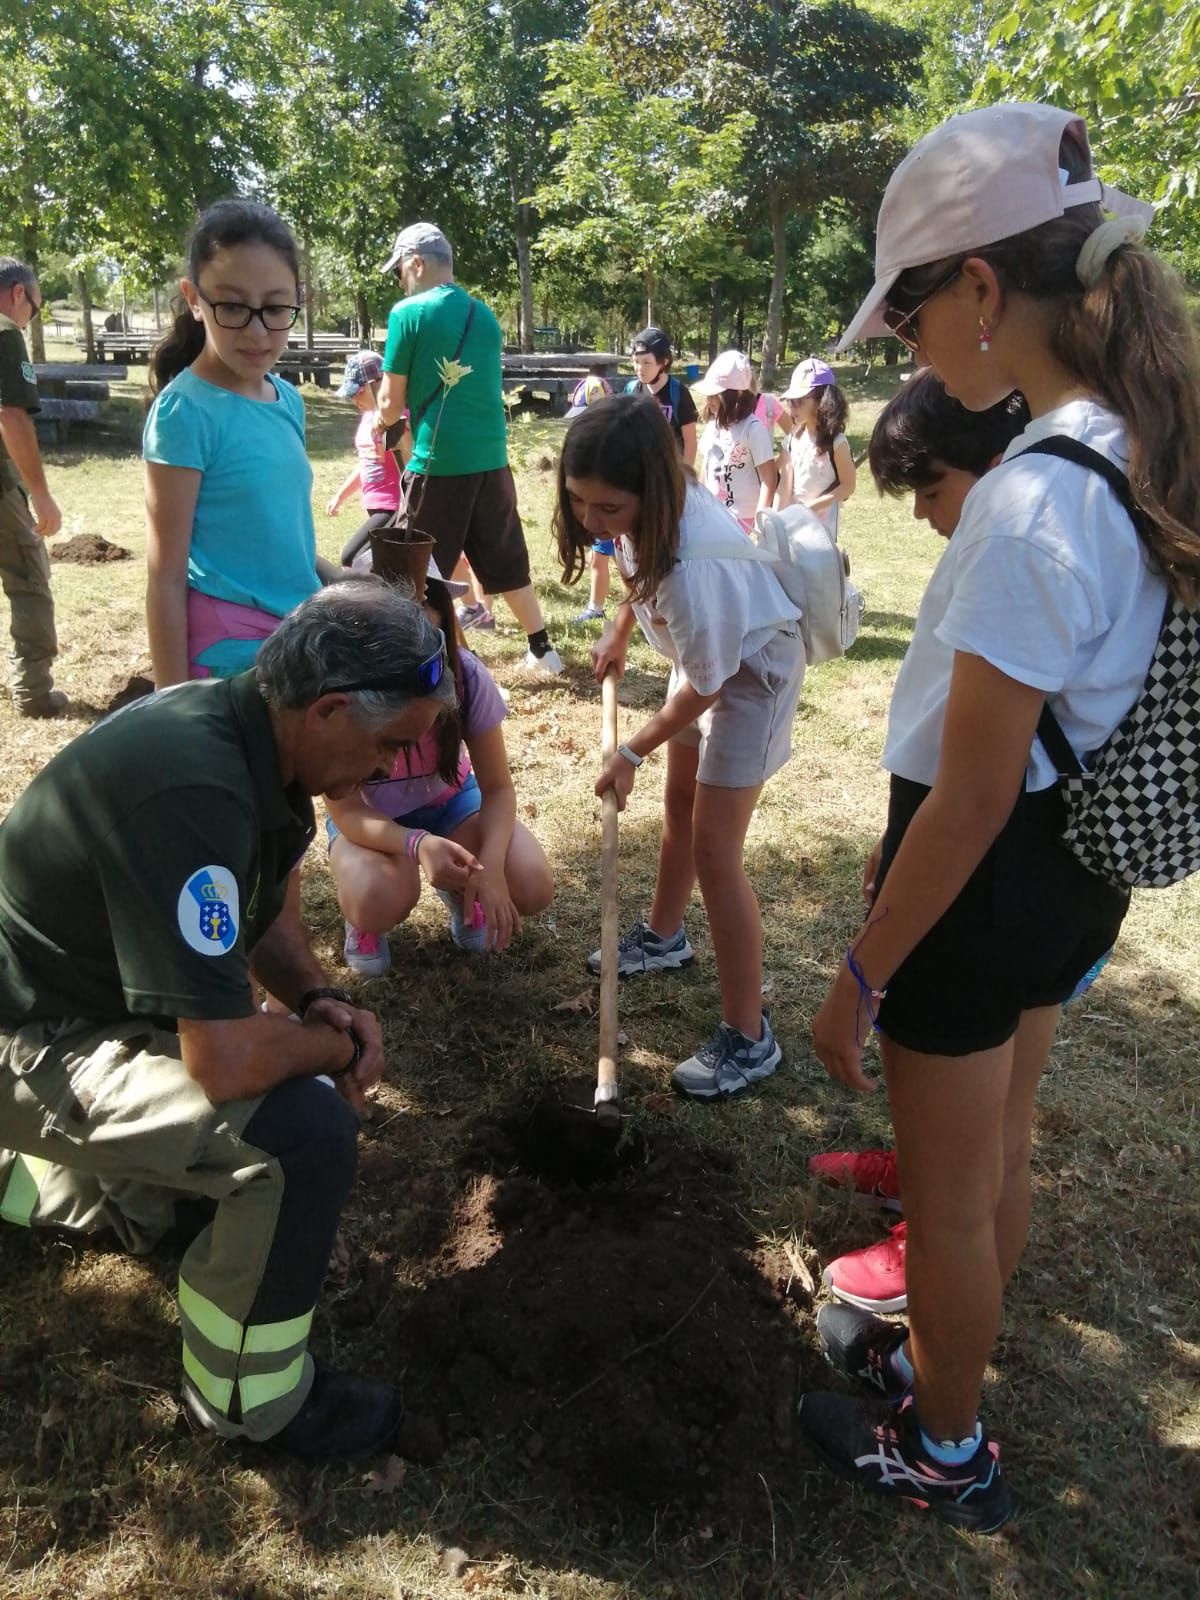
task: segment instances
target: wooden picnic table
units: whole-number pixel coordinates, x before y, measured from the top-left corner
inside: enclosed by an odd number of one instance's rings
[[[128,370],[124,366],[63,362],[36,364],[34,369],[41,401],[41,409],[34,420],[59,443],[65,441],[74,423],[93,424],[101,420],[103,403],[109,399],[111,382],[125,380]]]
[[[596,369],[616,388],[621,357],[611,352],[549,353],[525,353],[505,352],[502,357],[503,386],[505,393],[516,398],[511,403],[515,406],[527,404],[552,416],[563,416],[568,409],[571,395],[578,383]]]

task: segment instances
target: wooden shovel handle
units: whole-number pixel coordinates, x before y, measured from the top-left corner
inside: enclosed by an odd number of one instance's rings
[[[602,1088],[618,1083],[618,944],[619,938],[618,887],[618,805],[616,792],[610,786],[602,795],[601,900],[601,958],[598,1085]],[[602,680],[602,756],[606,762],[615,753],[617,745],[617,675],[611,666]]]

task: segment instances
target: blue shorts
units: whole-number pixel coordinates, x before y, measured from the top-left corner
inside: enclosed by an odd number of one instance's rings
[[[461,788],[442,803],[424,806],[395,819],[398,824],[408,829],[422,829],[441,837],[450,837],[466,820],[480,812],[482,797],[475,775],[470,772]],[[326,829],[330,847],[341,832],[332,819],[327,817]]]
[[[592,547],[593,552],[610,557],[615,557],[615,547],[613,539],[599,539],[592,542]]]

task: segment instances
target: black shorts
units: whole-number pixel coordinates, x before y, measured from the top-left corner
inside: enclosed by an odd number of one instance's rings
[[[880,1031],[899,1045],[926,1054],[957,1056],[999,1046],[1012,1037],[1025,1010],[1065,1003],[1083,976],[1114,944],[1129,905],[1129,894],[1092,874],[1060,842],[1063,818],[1060,792],[1054,788],[1020,796],[1007,824],[953,903],[892,976],[879,1010]],[[879,880],[881,885],[910,822],[929,791],[925,786],[892,776]]]
[[[433,556],[440,573],[449,580],[464,553],[487,595],[504,594],[526,587],[530,582],[529,558],[510,467],[469,474],[430,477],[404,472],[402,480],[402,500],[406,504],[409,525],[432,536],[435,542]]]

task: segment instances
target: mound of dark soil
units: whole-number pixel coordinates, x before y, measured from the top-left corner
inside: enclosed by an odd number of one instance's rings
[[[107,562],[129,559],[132,554],[129,550],[106,540],[102,536],[90,534],[79,534],[60,544],[52,545],[49,552],[52,560],[87,565],[101,564]]]
[[[585,1183],[556,1177],[537,1117],[521,1116],[478,1124],[461,1163],[462,1188],[425,1285],[405,1293],[397,1356],[405,1368],[405,1391],[449,1444],[471,1438],[515,1444],[528,1473],[549,1492],[599,1507],[620,1502],[625,1513],[731,1530],[770,1529],[772,1511],[763,1480],[784,1489],[795,1470],[791,1458],[801,1340],[798,1309],[784,1294],[787,1265],[762,1253],[729,1198],[730,1175],[715,1155],[662,1140],[652,1149],[637,1145],[584,1174]],[[369,1205],[375,1176],[368,1160],[360,1182]]]
[[[145,668],[131,675],[123,684],[119,678],[114,679],[110,687],[110,697],[104,708],[104,714],[108,715],[154,692],[154,682],[149,674],[151,670],[148,664]]]

